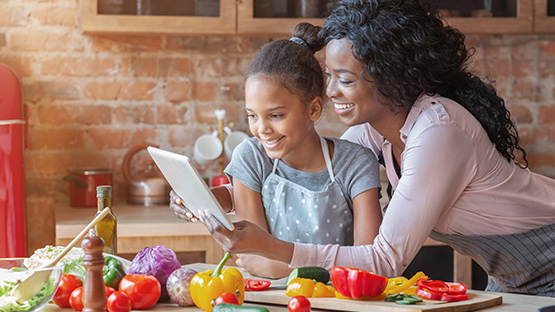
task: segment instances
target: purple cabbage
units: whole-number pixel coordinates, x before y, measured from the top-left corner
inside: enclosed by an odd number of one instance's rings
[[[161,295],[158,302],[166,302],[170,300],[166,287],[166,281],[170,274],[181,267],[181,265],[174,251],[163,245],[160,245],[152,247],[145,247],[136,255],[132,261],[128,274],[135,274],[152,275],[157,278],[161,285]]]

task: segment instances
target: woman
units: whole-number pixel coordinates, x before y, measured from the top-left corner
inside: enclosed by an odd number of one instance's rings
[[[291,267],[314,265],[330,268],[334,265],[357,267],[388,276],[400,275],[414,257],[428,236],[449,244],[460,253],[471,256],[491,276],[486,290],[555,296],[555,180],[530,172],[526,167],[526,154],[518,141],[518,134],[503,101],[491,85],[482,81],[467,70],[466,65],[471,54],[466,49],[463,35],[453,28],[444,26],[436,13],[430,12],[416,1],[340,0],[321,30],[326,44],[327,94],[334,103],[336,112],[342,122],[350,127],[343,137],[372,149],[376,155],[382,154],[387,173],[393,192],[378,235],[373,244],[362,246],[315,245],[283,242],[264,235],[257,227],[245,222],[237,222],[235,231],[229,232],[208,214],[204,220],[212,234],[227,251],[271,256],[271,249],[283,250],[282,256],[272,258],[289,263]]]

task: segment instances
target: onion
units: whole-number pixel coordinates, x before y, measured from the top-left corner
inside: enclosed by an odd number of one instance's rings
[[[181,306],[193,306],[194,303],[191,297],[190,290],[190,283],[194,275],[199,272],[189,268],[181,267],[171,273],[167,280],[166,285],[167,291],[171,301]]]

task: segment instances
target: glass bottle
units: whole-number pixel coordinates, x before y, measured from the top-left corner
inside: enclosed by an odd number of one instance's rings
[[[102,185],[97,187],[98,210],[97,214],[101,212],[104,208],[109,207],[111,211],[95,226],[96,234],[104,240],[105,246],[103,252],[115,255],[117,254],[117,220],[111,209],[112,189],[111,185]]]

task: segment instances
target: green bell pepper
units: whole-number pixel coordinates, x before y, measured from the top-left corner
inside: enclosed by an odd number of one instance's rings
[[[105,265],[103,269],[103,278],[105,285],[113,288],[118,290],[119,284],[121,280],[126,274],[123,268],[122,262],[115,258],[110,256],[105,256]]]

